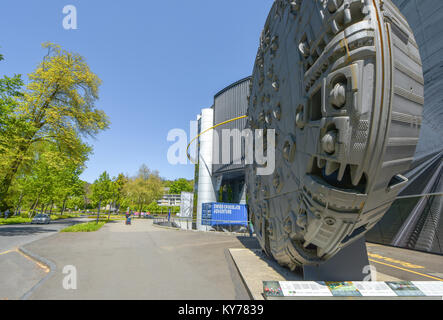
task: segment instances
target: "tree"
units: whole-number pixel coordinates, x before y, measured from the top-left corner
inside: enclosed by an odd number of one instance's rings
[[[16,75],[12,77],[5,76],[0,79],[0,131],[3,135],[7,133],[7,129],[11,129],[8,125],[14,124],[11,122],[14,112],[17,108],[18,104],[18,98],[22,97],[22,93],[20,91],[23,85],[23,81],[20,75]]]
[[[152,213],[156,213],[160,212],[161,208],[156,201],[151,202],[147,207],[147,210]]]
[[[115,206],[118,212],[120,208],[121,207],[122,201],[124,198],[124,190],[125,186],[128,182],[128,179],[124,174],[120,173],[117,178],[114,179],[115,190],[114,201]]]
[[[20,74],[13,77],[9,77],[5,76],[0,79],[0,177],[4,175],[5,173],[7,163],[6,162],[7,156],[10,152],[10,147],[13,146],[13,142],[9,137],[20,130],[19,126],[15,126],[15,114],[19,104],[19,100],[23,95],[21,91],[23,84]],[[0,54],[0,62],[4,57]]]
[[[83,154],[84,145],[81,138],[87,136],[94,136],[109,126],[109,121],[105,113],[95,107],[95,103],[98,98],[98,90],[101,80],[94,74],[81,56],[61,49],[61,47],[47,42],[43,47],[49,51],[33,74],[29,74],[29,83],[23,93],[13,100],[17,103],[13,117],[15,130],[9,130],[0,137],[0,145],[4,146],[1,162],[2,166],[0,173],[0,194],[1,208],[10,207],[4,200],[13,181],[23,162],[32,158],[31,150],[34,144],[45,141],[54,144],[73,161],[81,162]],[[16,79],[16,86],[21,83]]]
[[[66,207],[66,202],[72,197],[81,197],[84,193],[84,183],[79,177],[84,168],[83,163],[87,158],[88,148],[84,148],[84,160],[80,163],[73,161],[64,153],[60,151],[56,145],[45,142],[40,142],[32,145],[32,150],[33,158],[22,165],[16,178],[11,186],[11,194],[21,195],[18,201],[9,201],[16,205],[21,204],[22,196],[25,195],[25,201],[31,201],[30,216],[34,214],[37,207],[40,206],[42,211],[46,208],[50,208],[51,213],[55,204],[60,203],[62,209],[61,213],[62,215]]]
[[[94,204],[98,206],[97,217],[97,223],[98,223],[100,212],[102,202],[109,204],[112,200],[115,193],[115,188],[112,181],[109,176],[109,175],[105,170],[100,176],[93,184],[91,187],[92,193],[92,200]]]
[[[181,194],[181,192],[192,192],[193,190],[193,182],[191,181],[189,181],[183,178],[181,178],[179,179],[174,181],[170,186],[169,194]]]
[[[151,171],[146,165],[142,165],[139,170],[137,176],[130,178],[126,184],[124,188],[124,192],[125,196],[131,203],[135,204],[138,211],[143,211],[144,206],[149,204],[153,201],[159,198],[163,193],[163,188],[161,179],[157,171]]]

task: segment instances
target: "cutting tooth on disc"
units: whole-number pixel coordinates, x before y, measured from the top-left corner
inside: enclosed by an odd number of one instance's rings
[[[321,257],[326,253],[324,249],[320,248],[317,248],[317,254],[320,258]]]
[[[359,183],[361,179],[362,175],[362,173],[358,166],[351,166],[351,176],[352,184],[355,186],[357,186]]]
[[[337,178],[338,181],[342,181],[347,165],[343,163],[340,166],[340,167]]]
[[[318,158],[317,161],[317,165],[319,168],[323,168],[326,164],[326,160],[324,159]]]
[[[247,188],[260,188],[256,220],[256,236],[263,250],[283,265],[318,265],[330,259],[346,245],[358,240],[361,236],[360,230],[369,231],[387,211],[399,192],[388,188],[391,178],[405,170],[403,166],[386,166],[386,160],[395,164],[414,157],[415,146],[403,145],[393,148],[383,148],[393,138],[419,139],[419,128],[398,126],[394,111],[410,118],[420,116],[424,101],[421,60],[414,35],[406,20],[390,0],[276,0],[263,31],[252,78],[251,99],[248,113],[256,126],[270,130],[272,123],[280,137],[275,149],[277,176],[275,170],[262,178],[260,187],[249,181]],[[397,88],[403,93],[412,90],[417,109],[391,98],[392,91]],[[267,153],[266,132],[253,139],[256,144],[263,139],[263,151]],[[382,207],[376,215],[364,214],[369,209]],[[247,167],[252,177],[258,174],[252,167]],[[292,218],[292,229],[283,224]],[[277,9],[281,19],[273,19]],[[404,48],[415,48],[405,55]],[[398,70],[397,62],[401,62],[402,70]],[[297,217],[291,218],[290,212],[294,212]]]
[[[339,169],[340,166],[339,163],[332,161],[327,161],[325,171],[325,173],[328,177],[329,176]]]

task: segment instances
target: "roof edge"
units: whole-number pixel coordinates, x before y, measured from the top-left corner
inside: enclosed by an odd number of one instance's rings
[[[219,92],[214,95],[214,99],[215,99],[230,89],[242,83],[252,79],[252,76],[249,76],[235,82],[221,90]]]

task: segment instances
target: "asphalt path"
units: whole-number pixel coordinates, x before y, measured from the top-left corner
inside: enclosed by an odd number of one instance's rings
[[[6,225],[0,225],[0,253],[19,247],[32,242],[49,236],[67,227],[75,224],[84,222],[90,220],[86,218],[77,218],[73,219],[62,219],[53,221],[49,224],[42,225],[36,224],[28,224]]]
[[[152,225],[152,220],[140,220],[136,219],[131,226],[126,226],[123,221],[109,223],[100,230],[92,233],[63,233],[28,244],[25,248],[53,262],[56,266],[53,275],[31,294],[29,299],[111,299],[136,300],[143,299],[160,300],[183,299],[204,299],[239,300],[250,299],[227,249],[231,248],[256,247],[257,241],[253,238],[217,233],[207,233],[166,229]],[[63,284],[68,280],[76,278],[76,288],[66,288]]]
[[[20,299],[42,279],[48,274],[49,270],[46,266],[36,261],[27,255],[18,250],[18,248],[35,241],[43,239],[55,234],[61,230],[69,226],[89,220],[85,218],[77,218],[75,219],[66,219],[54,221],[46,225],[33,225],[29,224],[5,225],[0,225],[0,300],[5,299]]]
[[[187,299],[191,300],[198,299],[244,300],[250,299],[228,251],[231,248],[241,248],[258,249],[258,244],[255,238],[219,233],[210,233],[175,230],[154,226],[151,220],[136,220],[128,227],[122,220],[109,223],[97,232],[87,233],[57,233],[63,227],[80,221],[60,221],[48,226],[12,226],[0,227],[0,244],[5,251],[0,253],[0,298],[18,299],[24,295],[31,299],[121,299],[126,300],[151,299],[156,300]],[[401,249],[372,244],[368,244],[368,251],[371,264],[376,267],[378,272],[402,280],[431,280],[438,281],[443,279],[443,257]],[[51,271],[14,248],[21,246],[26,250],[46,259],[52,263]],[[67,278],[69,283],[75,282],[75,286],[66,288]],[[14,239],[5,240],[6,236]],[[39,287],[34,286],[39,281]]]
[[[371,264],[376,268],[378,272],[406,281],[443,281],[443,256],[441,255],[427,253],[400,248],[369,243],[367,244],[369,260]]]

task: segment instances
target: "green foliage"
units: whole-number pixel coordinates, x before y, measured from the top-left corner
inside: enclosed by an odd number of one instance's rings
[[[8,131],[13,130],[14,120],[14,113],[18,106],[18,99],[22,96],[21,89],[23,85],[23,81],[20,75],[16,75],[13,77],[4,76],[0,81],[0,133],[3,135],[8,134]],[[5,139],[0,139],[0,153],[6,153],[8,144],[7,146]]]
[[[12,217],[7,219],[1,218],[0,221],[0,225],[9,225],[26,223],[30,223],[32,219],[31,219],[27,217]]]
[[[54,145],[43,142],[34,144],[33,149],[34,157],[23,165],[18,175],[11,186],[10,191],[14,194],[24,195],[23,199],[19,199],[14,202],[15,207],[19,205],[20,200],[32,203],[30,217],[34,214],[39,204],[42,206],[49,205],[49,211],[57,204],[64,211],[66,202],[76,198],[81,198],[84,193],[84,182],[78,178],[83,169],[65,157],[65,155]],[[84,152],[85,160],[87,151],[85,148]]]
[[[173,207],[169,207],[171,208],[171,212],[173,213],[177,213],[180,212],[180,207],[179,206],[175,206]]]
[[[163,188],[161,179],[157,171],[151,171],[146,165],[142,165],[140,168],[138,173],[135,177],[129,178],[123,189],[124,197],[127,199],[127,203],[130,203],[129,207],[133,210],[139,211],[143,211],[144,207],[161,197],[163,193]]]
[[[54,221],[62,219],[68,219],[75,218],[78,216],[76,215],[71,214],[67,215],[50,215],[50,219],[53,221]]]
[[[110,178],[108,173],[105,170],[100,176],[94,183],[91,187],[92,192],[91,199],[95,206],[99,205],[99,203],[103,204],[107,204],[111,202],[114,196],[115,192],[115,186]]]
[[[161,182],[163,183],[162,184],[164,188],[170,188],[170,187],[173,182],[174,181],[169,180],[165,180]]]
[[[73,196],[68,199],[66,205],[66,207],[74,210],[83,210],[85,207],[85,200],[84,196],[80,195],[81,196]]]
[[[0,211],[10,207],[11,213],[22,212],[21,217],[28,219],[39,212],[58,213],[57,217],[63,218],[67,210],[97,209],[99,202],[102,206],[111,205],[125,212],[128,207],[134,211],[167,211],[167,207],[160,208],[155,201],[161,198],[165,187],[171,188],[172,193],[179,193],[193,190],[193,183],[184,179],[173,181],[162,181],[158,172],[150,170],[146,165],[142,165],[136,175],[132,177],[120,174],[112,179],[106,171],[91,185],[83,181],[79,178],[92,151],[91,147],[84,141],[84,137],[92,137],[109,126],[109,121],[105,113],[95,106],[101,81],[90,69],[82,56],[64,50],[59,46],[49,43],[42,45],[48,52],[34,72],[29,75],[25,85],[20,75],[0,78]],[[0,61],[4,59],[1,53]],[[174,207],[173,212],[179,210]]]
[[[16,216],[8,218],[9,219],[0,218],[0,225],[11,225],[18,224],[31,223],[32,219],[27,216],[27,214],[25,214],[21,216]],[[58,215],[51,215],[50,217],[52,221],[63,219],[75,218],[77,216],[73,215],[62,215],[64,216]]]
[[[7,200],[10,190],[17,198],[17,193],[30,188],[41,197],[36,203],[48,197],[59,198],[64,201],[81,187],[78,177],[92,149],[83,141],[83,137],[94,136],[109,126],[109,121],[105,113],[94,106],[98,96],[98,89],[101,82],[97,75],[91,72],[83,57],[63,50],[57,45],[47,43],[42,46],[48,50],[47,54],[34,72],[28,75],[29,81],[25,88],[20,76],[4,77],[0,82],[0,131],[0,204],[0,209],[10,207],[12,202]],[[38,183],[33,179],[26,181],[25,177],[37,167],[33,166],[39,166],[36,175],[42,177],[45,171],[52,176]],[[57,162],[64,165],[65,173],[61,174],[62,170]],[[17,182],[17,176],[24,181]],[[44,194],[38,194],[43,187]],[[64,188],[58,188],[59,183]]]
[[[161,211],[161,207],[158,205],[156,201],[154,201],[150,203],[147,207],[147,211],[151,212],[152,213],[156,213]]]
[[[94,222],[83,223],[81,224],[77,224],[73,226],[68,227],[62,230],[61,232],[69,233],[78,232],[93,232],[97,231],[103,227],[106,223],[105,221],[99,221],[98,223]]]
[[[193,190],[193,182],[192,180],[190,181],[183,178],[181,178],[179,179],[174,181],[170,184],[170,188],[169,193],[172,194],[181,194],[181,192],[192,192]]]
[[[129,179],[123,174],[121,172],[115,180],[114,178],[115,192],[114,202],[117,206],[117,208],[120,208],[124,199],[124,189]]]

